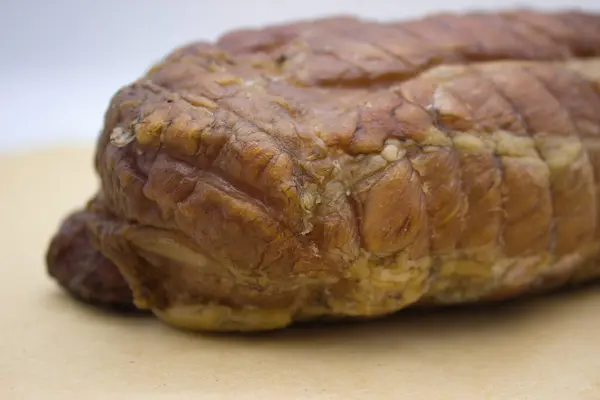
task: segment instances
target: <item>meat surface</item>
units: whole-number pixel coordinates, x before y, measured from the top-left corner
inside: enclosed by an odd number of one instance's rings
[[[95,303],[147,309],[167,323],[185,329],[221,331],[270,330],[308,319],[382,316],[413,305],[439,305],[503,300],[588,281],[600,276],[600,28],[600,15],[577,12],[549,13],[516,11],[500,13],[438,14],[417,20],[384,23],[343,16],[227,33],[215,43],[194,43],[173,51],[138,80],[118,91],[112,99],[97,146],[95,166],[102,185],[85,208],[67,218],[50,244],[47,259],[49,273],[74,295]]]

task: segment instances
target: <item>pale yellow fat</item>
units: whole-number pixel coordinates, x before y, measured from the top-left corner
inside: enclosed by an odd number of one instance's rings
[[[235,309],[226,306],[214,305],[187,305],[185,306],[176,306],[165,310],[153,309],[154,314],[163,321],[171,325],[188,330],[201,331],[261,331],[282,328],[290,324],[292,318],[291,311],[286,309],[276,310],[268,309],[243,308]]]
[[[399,255],[395,263],[383,267],[368,260],[368,255],[361,257],[349,270],[348,278],[356,280],[356,284],[341,298],[331,297],[327,298],[327,307],[311,304],[299,308],[263,309],[253,307],[233,308],[215,304],[178,305],[164,310],[153,309],[154,314],[166,323],[186,330],[205,331],[260,331],[282,328],[297,320],[309,320],[326,316],[341,317],[375,317],[391,313],[423,301],[428,303],[451,304],[474,302],[495,290],[514,286],[531,285],[555,274],[558,268],[561,273],[573,272],[598,252],[600,246],[598,242],[585,247],[577,255],[554,259],[548,253],[522,258],[511,258],[501,257],[493,262],[478,262],[471,259],[447,259],[442,262],[434,279],[430,279],[431,258],[427,257],[416,261]]]
[[[258,331],[282,328],[297,320],[310,320],[323,317],[373,317],[386,315],[420,302],[443,304],[474,302],[495,291],[513,287],[532,286],[548,277],[569,275],[582,267],[600,251],[600,241],[581,247],[576,253],[556,259],[549,253],[545,252],[527,257],[509,258],[504,256],[498,247],[492,246],[469,252],[457,252],[447,256],[437,258],[437,268],[433,271],[433,258],[429,257],[413,260],[408,257],[408,251],[404,251],[385,263],[377,262],[366,251],[347,269],[345,279],[352,283],[344,292],[334,294],[324,282],[306,281],[307,286],[321,286],[325,294],[323,304],[306,303],[279,309],[264,309],[253,307],[233,308],[218,304],[179,302],[166,309],[152,309],[156,316],[168,324],[187,330],[202,331]],[[150,238],[146,229],[146,235],[130,234],[129,239],[134,240],[136,246],[198,269],[199,276],[207,270],[214,271],[219,268],[211,259],[170,238],[160,237],[161,233],[156,231]],[[238,271],[234,275],[228,270],[229,278],[242,285],[249,280]],[[258,283],[265,286],[276,284],[267,280]],[[144,304],[144,298],[136,298],[136,304]]]

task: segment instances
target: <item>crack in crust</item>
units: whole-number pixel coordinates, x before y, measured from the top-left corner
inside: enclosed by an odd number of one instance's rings
[[[150,310],[170,324],[193,330],[259,330],[281,328],[297,320],[327,317],[374,317],[417,304],[443,304],[499,300],[592,279],[600,275],[595,263],[600,249],[600,145],[600,16],[580,13],[537,13],[520,11],[490,14],[440,14],[413,21],[384,23],[341,17],[228,33],[214,44],[196,43],[175,50],[138,80],[116,92],[108,108],[94,163],[102,184],[92,203],[65,220],[49,247],[47,261],[50,274],[75,296],[100,304],[131,305]]]

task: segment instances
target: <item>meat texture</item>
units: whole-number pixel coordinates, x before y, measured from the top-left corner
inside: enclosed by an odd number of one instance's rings
[[[50,273],[74,295],[96,303],[146,308],[171,325],[193,330],[238,331],[278,329],[297,321],[321,318],[377,317],[414,305],[439,305],[503,300],[587,281],[599,276],[600,224],[600,15],[572,12],[549,13],[516,11],[499,13],[439,14],[412,21],[382,23],[344,16],[228,33],[214,43],[194,43],[175,50],[138,80],[116,92],[108,108],[94,163],[102,185],[84,209],[67,218],[50,245],[47,260]]]

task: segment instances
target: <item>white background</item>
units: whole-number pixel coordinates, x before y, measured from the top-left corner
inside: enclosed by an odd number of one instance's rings
[[[542,9],[575,8],[600,11],[600,0],[561,1],[557,0],[535,0],[516,2],[506,2],[499,0],[410,0],[336,0],[258,0],[253,1],[215,0],[94,0],[0,0],[0,152],[63,143],[92,143],[100,128],[104,111],[111,96],[118,88],[141,75],[148,67],[175,47],[194,40],[205,39],[212,40],[228,29],[338,13],[351,14],[380,19],[399,19],[423,15],[428,12],[516,7],[533,7]]]

